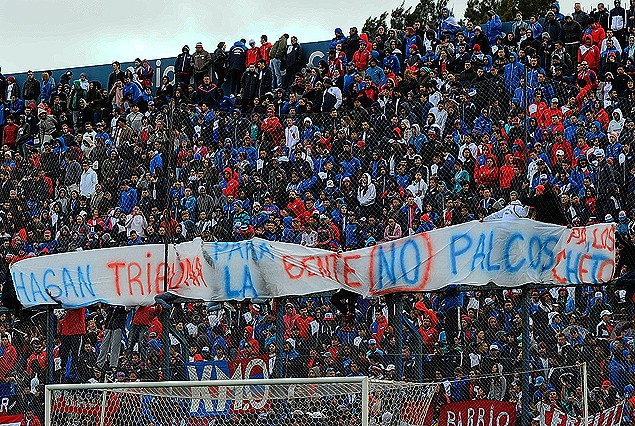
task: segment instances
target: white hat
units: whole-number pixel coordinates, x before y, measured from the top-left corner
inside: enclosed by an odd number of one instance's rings
[[[334,187],[334,183],[333,180],[328,180],[326,183],[326,187],[328,188],[332,188]]]
[[[606,315],[612,316],[611,315],[613,314],[608,310],[604,310],[602,311],[600,316],[602,317]]]
[[[556,153],[557,157],[559,155],[563,155],[565,154],[563,150],[557,150]]]

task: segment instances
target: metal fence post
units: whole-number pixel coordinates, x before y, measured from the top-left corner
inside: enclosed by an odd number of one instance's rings
[[[530,318],[531,298],[529,288],[527,285],[523,290],[523,323],[522,342],[523,364],[524,374],[522,374],[523,380],[522,385],[522,422],[523,426],[531,426],[532,416],[530,407],[531,403],[531,383],[529,371],[531,371],[531,362],[530,358],[531,354],[531,339]]]
[[[46,337],[46,352],[47,374],[47,378],[45,379],[47,384],[54,384],[54,373],[55,369],[54,358],[54,351],[55,347],[54,338],[56,331],[56,323],[55,318],[54,309],[51,305],[47,306],[46,317],[47,328]],[[62,366],[62,375],[66,367],[67,366]]]
[[[284,332],[284,306],[283,299],[276,299],[274,303],[274,308],[276,311],[276,355],[278,366],[278,374],[280,378],[284,378],[284,369],[282,357],[283,352]]]

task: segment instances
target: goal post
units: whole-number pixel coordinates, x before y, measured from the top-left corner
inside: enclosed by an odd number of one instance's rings
[[[325,409],[312,411],[317,408],[310,402],[317,397],[325,401],[319,401],[322,408],[326,401],[347,401],[352,413],[358,416],[362,426],[369,426],[369,379],[365,377],[340,377],[336,378],[304,378],[186,381],[68,384],[46,385],[45,390],[45,425],[58,426],[72,424],[82,424],[86,421],[97,426],[111,426],[163,424],[162,418],[167,417],[210,419],[215,421],[200,424],[249,424],[243,418],[252,420],[271,415],[282,417],[316,417]],[[139,422],[140,417],[148,422]],[[186,425],[193,424],[187,420]]]
[[[372,426],[395,425],[422,426],[434,388],[428,384],[370,380],[366,377],[328,377],[324,378],[299,378],[158,382],[106,383],[49,385],[45,387],[45,426],[82,425],[108,426],[219,425],[274,425],[288,426],[333,424]]]

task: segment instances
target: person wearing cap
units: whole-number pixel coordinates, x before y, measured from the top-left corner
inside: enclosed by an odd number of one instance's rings
[[[194,53],[190,57],[190,64],[193,73],[194,81],[194,87],[198,87],[203,81],[203,77],[206,75],[210,75],[212,60],[210,53],[204,49],[202,42],[197,42],[196,44]],[[189,83],[189,78],[188,80],[185,84]],[[189,46],[188,48],[188,54],[189,52]]]
[[[249,68],[249,65],[255,65],[261,57],[261,53],[260,48],[256,45],[256,41],[254,39],[250,39],[248,43],[248,49],[245,56],[245,66]]]
[[[474,36],[472,40],[472,46],[478,45],[481,52],[485,55],[490,55],[491,51],[490,44],[487,36],[482,30],[481,26],[474,26]]]
[[[612,319],[612,313],[609,309],[605,309],[601,311],[600,315],[601,321],[596,325],[595,336],[599,339],[611,339],[612,333],[614,327]]]

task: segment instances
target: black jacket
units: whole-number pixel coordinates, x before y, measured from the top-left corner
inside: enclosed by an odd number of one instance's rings
[[[24,99],[33,100],[38,98],[40,94],[41,90],[40,84],[37,80],[33,79],[28,79],[24,84],[23,89],[23,93]]]
[[[272,82],[273,78],[271,69],[269,66],[265,66],[262,70],[258,70],[259,75],[258,92],[258,96],[262,96],[271,91],[272,89]]]
[[[544,194],[537,194],[533,196],[520,198],[522,203],[535,208],[536,214],[535,218],[537,221],[559,225],[567,225],[568,221],[563,210],[562,204],[557,194],[550,188],[545,188]]]
[[[292,44],[288,46],[285,61],[286,59],[286,66],[289,68],[297,67],[302,65],[302,48],[300,44],[296,43],[297,44]]]
[[[174,72],[178,74],[192,75],[193,71],[193,68],[191,64],[192,60],[192,56],[188,53],[182,53],[177,56],[174,67]]]

